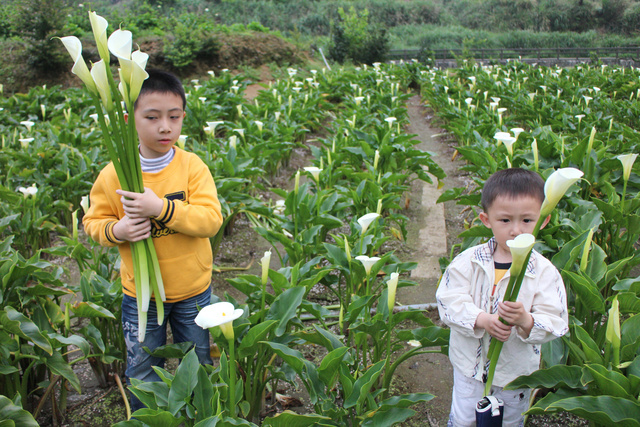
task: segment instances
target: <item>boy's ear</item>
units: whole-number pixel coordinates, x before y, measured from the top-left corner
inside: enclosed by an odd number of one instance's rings
[[[487,213],[483,212],[482,211],[479,215],[479,217],[482,222],[486,227],[490,229],[491,227]]]
[[[542,229],[549,223],[551,215],[549,214],[546,218],[541,225],[540,229]]]

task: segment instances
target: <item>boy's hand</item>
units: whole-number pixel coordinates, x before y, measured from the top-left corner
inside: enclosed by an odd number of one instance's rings
[[[523,331],[523,335],[528,336],[533,326],[533,318],[529,312],[524,309],[522,302],[513,302],[505,301],[498,304],[498,312],[499,316],[512,325],[520,327]]]
[[[121,190],[122,189],[116,190],[116,193],[122,196],[121,199],[125,214],[132,219],[139,218],[146,218],[160,215],[163,207],[163,201],[151,189],[144,187],[144,193],[139,193]]]
[[[512,326],[506,325],[499,320],[499,314],[490,314],[485,312],[481,312],[478,316],[476,320],[476,327],[484,329],[493,337],[500,341],[504,342],[508,340],[511,334]]]
[[[132,242],[143,240],[150,237],[151,225],[149,218],[131,218],[126,215],[116,223],[113,228],[113,234],[117,239]]]

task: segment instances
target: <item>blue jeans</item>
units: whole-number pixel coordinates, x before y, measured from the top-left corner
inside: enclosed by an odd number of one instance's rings
[[[122,321],[125,341],[127,348],[127,365],[125,373],[128,385],[132,377],[146,382],[157,381],[162,381],[152,368],[152,366],[164,367],[164,359],[150,356],[142,347],[146,347],[153,350],[166,344],[167,330],[167,323],[170,322],[174,343],[191,341],[195,346],[195,350],[201,364],[213,364],[210,354],[209,331],[198,326],[194,321],[200,309],[210,304],[211,296],[211,288],[208,288],[205,292],[185,300],[173,303],[164,303],[164,320],[161,326],[157,324],[157,313],[154,301],[150,302],[147,316],[148,320],[145,339],[142,343],[138,342],[138,316],[137,303],[135,298],[125,295],[122,303]],[[131,395],[131,406],[132,412],[145,406],[135,396]]]

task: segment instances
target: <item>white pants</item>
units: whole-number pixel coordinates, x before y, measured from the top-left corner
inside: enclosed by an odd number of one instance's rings
[[[452,403],[450,415],[448,423],[448,427],[471,427],[475,426],[475,408],[478,401],[484,397],[484,384],[472,378],[468,378],[459,372],[454,368],[454,382],[452,396]],[[502,387],[493,386],[490,394],[504,401],[504,409],[503,426],[509,427],[523,426],[524,420],[522,413],[526,411],[529,407],[531,389],[503,390]]]

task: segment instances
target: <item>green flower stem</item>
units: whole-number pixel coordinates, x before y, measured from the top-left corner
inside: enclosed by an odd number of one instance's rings
[[[627,183],[629,181],[625,180],[624,181],[623,186],[623,190],[621,200],[620,209],[624,216],[624,208],[626,195]]]
[[[229,346],[229,403],[228,401],[230,416],[235,419],[237,413],[236,410],[235,398],[236,376],[235,344],[235,338],[228,340]]]

